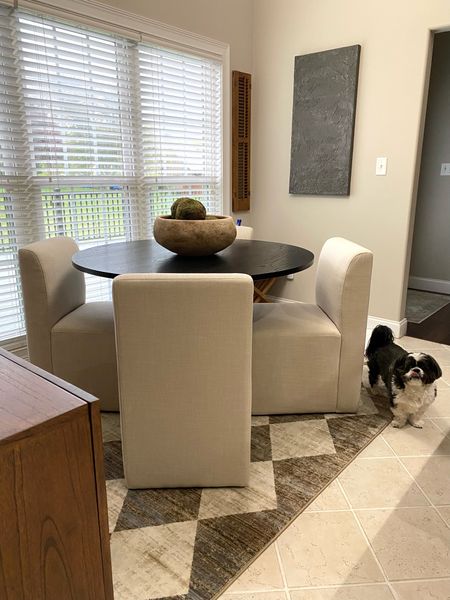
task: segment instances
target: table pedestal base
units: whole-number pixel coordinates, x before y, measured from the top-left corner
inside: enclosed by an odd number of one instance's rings
[[[254,300],[253,298],[254,303],[270,303],[271,301],[267,296],[267,294],[270,290],[274,284],[277,278],[273,277],[273,278],[266,279],[254,281]]]

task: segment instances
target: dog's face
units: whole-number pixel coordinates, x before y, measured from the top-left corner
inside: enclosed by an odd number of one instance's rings
[[[416,386],[427,385],[431,384],[437,379],[442,376],[442,372],[436,360],[431,355],[420,353],[410,353],[402,356],[395,362],[393,375],[396,384],[402,388],[408,385]]]

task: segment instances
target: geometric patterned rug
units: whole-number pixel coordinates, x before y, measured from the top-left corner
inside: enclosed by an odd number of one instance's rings
[[[300,415],[258,416],[252,418],[252,456],[250,485],[245,488],[209,488],[128,490],[124,484],[121,451],[119,416],[113,413],[102,414],[106,478],[115,600],[148,600],[157,598],[169,600],[205,600],[217,597],[355,457],[392,419],[385,399],[371,396],[362,388],[360,410],[356,415]]]

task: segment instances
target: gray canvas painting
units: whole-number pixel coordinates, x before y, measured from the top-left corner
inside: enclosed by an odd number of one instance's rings
[[[357,89],[360,49],[360,45],[346,47],[295,57],[294,88],[291,152],[290,184],[289,191],[293,194],[318,195],[349,195]]]

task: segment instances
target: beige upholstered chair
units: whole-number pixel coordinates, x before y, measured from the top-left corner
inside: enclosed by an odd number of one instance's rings
[[[237,232],[236,239],[244,239],[249,240],[253,239],[253,228],[248,226],[237,226],[236,229]]]
[[[126,484],[130,488],[229,486],[243,486],[249,483],[251,400],[251,353],[253,285],[250,277],[242,274],[130,274],[114,278],[113,288],[120,399],[122,446]]]
[[[85,286],[84,275],[73,267],[71,260],[78,247],[72,239],[65,237],[57,237],[27,245],[19,250],[19,260],[23,294],[29,356],[32,363],[91,393],[100,399],[102,410],[118,410],[118,397],[113,312],[112,302],[99,302],[85,303]]]
[[[359,402],[372,264],[372,252],[343,238],[332,238],[325,243],[319,258],[316,282],[316,304],[292,303],[256,304],[254,308],[253,351],[253,414],[340,412],[355,412]]]

